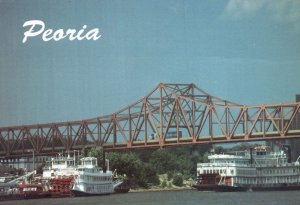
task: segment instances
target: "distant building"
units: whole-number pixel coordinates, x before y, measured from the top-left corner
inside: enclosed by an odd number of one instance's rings
[[[4,165],[0,163],[0,176],[4,175],[5,173],[9,173],[13,171],[13,169]],[[1,183],[1,179],[0,181]]]
[[[37,169],[37,167],[41,165],[47,161],[50,161],[51,159],[51,157],[47,156],[36,156],[34,159],[34,164],[33,162],[33,157],[24,157],[17,159],[0,159],[0,163],[10,168],[14,168],[18,169],[21,168],[28,171],[31,171],[35,169]],[[34,165],[34,169],[33,168],[33,163]]]

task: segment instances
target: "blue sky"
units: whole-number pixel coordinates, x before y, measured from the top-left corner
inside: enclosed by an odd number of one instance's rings
[[[89,0],[85,1],[65,0],[25,0],[21,1],[11,0],[0,0],[0,45],[0,126],[9,126],[85,119],[112,113],[143,97],[160,82],[173,83],[194,83],[212,95],[221,97],[237,103],[250,105],[282,103],[295,101],[295,95],[300,93],[300,37],[300,0],[224,0],[196,1],[172,0]],[[28,39],[26,43],[22,43],[24,32],[28,29],[22,27],[24,22],[33,19],[43,20],[47,29],[65,29],[72,28],[81,29],[83,25],[87,25],[87,30],[98,27],[102,36],[96,41],[72,41],[66,40],[44,42],[40,36]]]

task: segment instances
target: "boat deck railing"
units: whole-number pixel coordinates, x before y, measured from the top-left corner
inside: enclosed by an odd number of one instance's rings
[[[234,166],[243,167],[248,167],[251,165],[249,164],[230,163],[198,163],[197,166],[197,168],[206,167],[230,167]]]
[[[299,166],[300,168],[300,163],[296,161],[296,162],[280,164],[258,164],[256,163],[252,164],[248,164],[230,163],[199,163],[197,164],[197,168],[208,167],[272,167],[282,167],[295,166]]]
[[[113,187],[115,188],[122,184],[124,181],[121,179],[117,179],[113,181]]]

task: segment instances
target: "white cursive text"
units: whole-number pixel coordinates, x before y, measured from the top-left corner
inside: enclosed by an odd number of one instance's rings
[[[46,29],[45,31],[45,24],[43,21],[39,20],[28,20],[30,21],[26,21],[23,25],[23,27],[27,27],[30,26],[28,30],[24,33],[23,41],[21,42],[25,43],[29,37],[34,37],[40,35],[42,35],[42,40],[45,41],[49,41],[51,40],[58,41],[67,37],[70,41],[76,40],[80,40],[79,41],[84,39],[89,40],[94,40],[94,41],[98,40],[101,36],[99,33],[99,29],[97,28],[92,29],[86,32],[85,30],[87,27],[85,24],[77,33],[77,29],[67,29],[65,32],[63,29],[59,29],[54,31],[53,29]]]

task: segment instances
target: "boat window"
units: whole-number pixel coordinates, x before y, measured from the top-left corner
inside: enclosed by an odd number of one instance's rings
[[[55,165],[58,165],[65,164],[65,161],[61,160],[57,160],[53,161],[54,166]]]
[[[92,165],[96,165],[96,160],[92,160]]]
[[[73,166],[74,165],[74,161],[73,160],[69,160],[68,162],[67,160],[67,165],[69,166]]]
[[[84,165],[91,165],[92,164],[91,160],[86,160],[85,162],[84,160]]]

